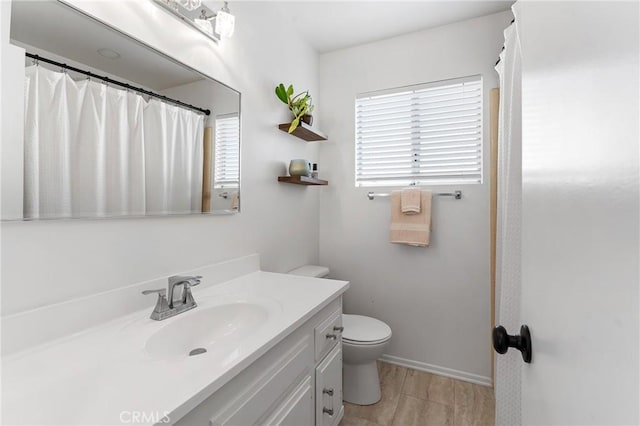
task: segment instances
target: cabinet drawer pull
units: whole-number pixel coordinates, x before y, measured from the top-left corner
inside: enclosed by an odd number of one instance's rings
[[[334,412],[334,410],[333,409],[329,409],[325,407],[323,407],[323,413],[325,413],[329,415],[329,416],[333,416]]]
[[[337,339],[337,335],[335,334],[327,334],[326,337],[326,339],[330,339],[335,340]]]
[[[333,329],[334,331],[342,333],[344,331],[344,327],[342,326],[334,326]]]
[[[323,389],[323,394],[326,394],[330,396],[333,396],[334,392],[334,388],[326,389],[327,388]]]

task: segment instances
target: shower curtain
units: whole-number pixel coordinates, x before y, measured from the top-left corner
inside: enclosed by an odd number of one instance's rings
[[[37,64],[26,68],[25,96],[24,187],[24,218],[97,217],[200,212],[201,208],[203,116],[182,108],[162,103],[154,99],[147,103],[140,95],[111,87],[101,82],[89,80],[75,81],[66,73],[53,71]]]
[[[521,231],[522,193],[521,156],[521,65],[520,48],[516,24],[513,24],[504,31],[505,38],[504,49],[500,56],[500,61],[496,67],[500,81],[499,123],[498,142],[498,195],[496,253],[496,297],[497,323],[502,325],[512,334],[518,334],[520,325]],[[495,391],[496,399],[496,425],[521,425],[520,410],[521,393],[520,382],[522,360],[519,352],[513,350],[496,358]]]

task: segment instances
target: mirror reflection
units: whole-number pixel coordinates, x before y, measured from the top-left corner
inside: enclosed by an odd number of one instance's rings
[[[240,93],[185,66],[90,18],[58,1],[15,2],[12,9],[11,42],[25,50],[24,72],[25,76],[23,166],[16,166],[15,180],[23,186],[22,219],[76,218],[215,213],[231,213],[239,211],[239,193]]]

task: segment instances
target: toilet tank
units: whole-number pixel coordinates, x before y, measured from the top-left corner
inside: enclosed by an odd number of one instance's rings
[[[289,270],[289,274],[311,277],[324,278],[328,277],[330,271],[328,267],[323,266],[313,265],[305,265],[300,267],[290,271]]]

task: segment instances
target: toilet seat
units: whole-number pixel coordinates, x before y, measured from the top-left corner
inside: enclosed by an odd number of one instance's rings
[[[343,345],[349,345],[355,347],[366,347],[373,346],[386,343],[391,339],[389,338],[381,340],[370,342],[363,342],[353,341],[345,339],[342,340]]]
[[[359,346],[376,345],[388,341],[391,337],[392,332],[389,326],[385,323],[377,319],[365,316],[343,314],[343,322],[344,330],[342,334],[343,343]]]

